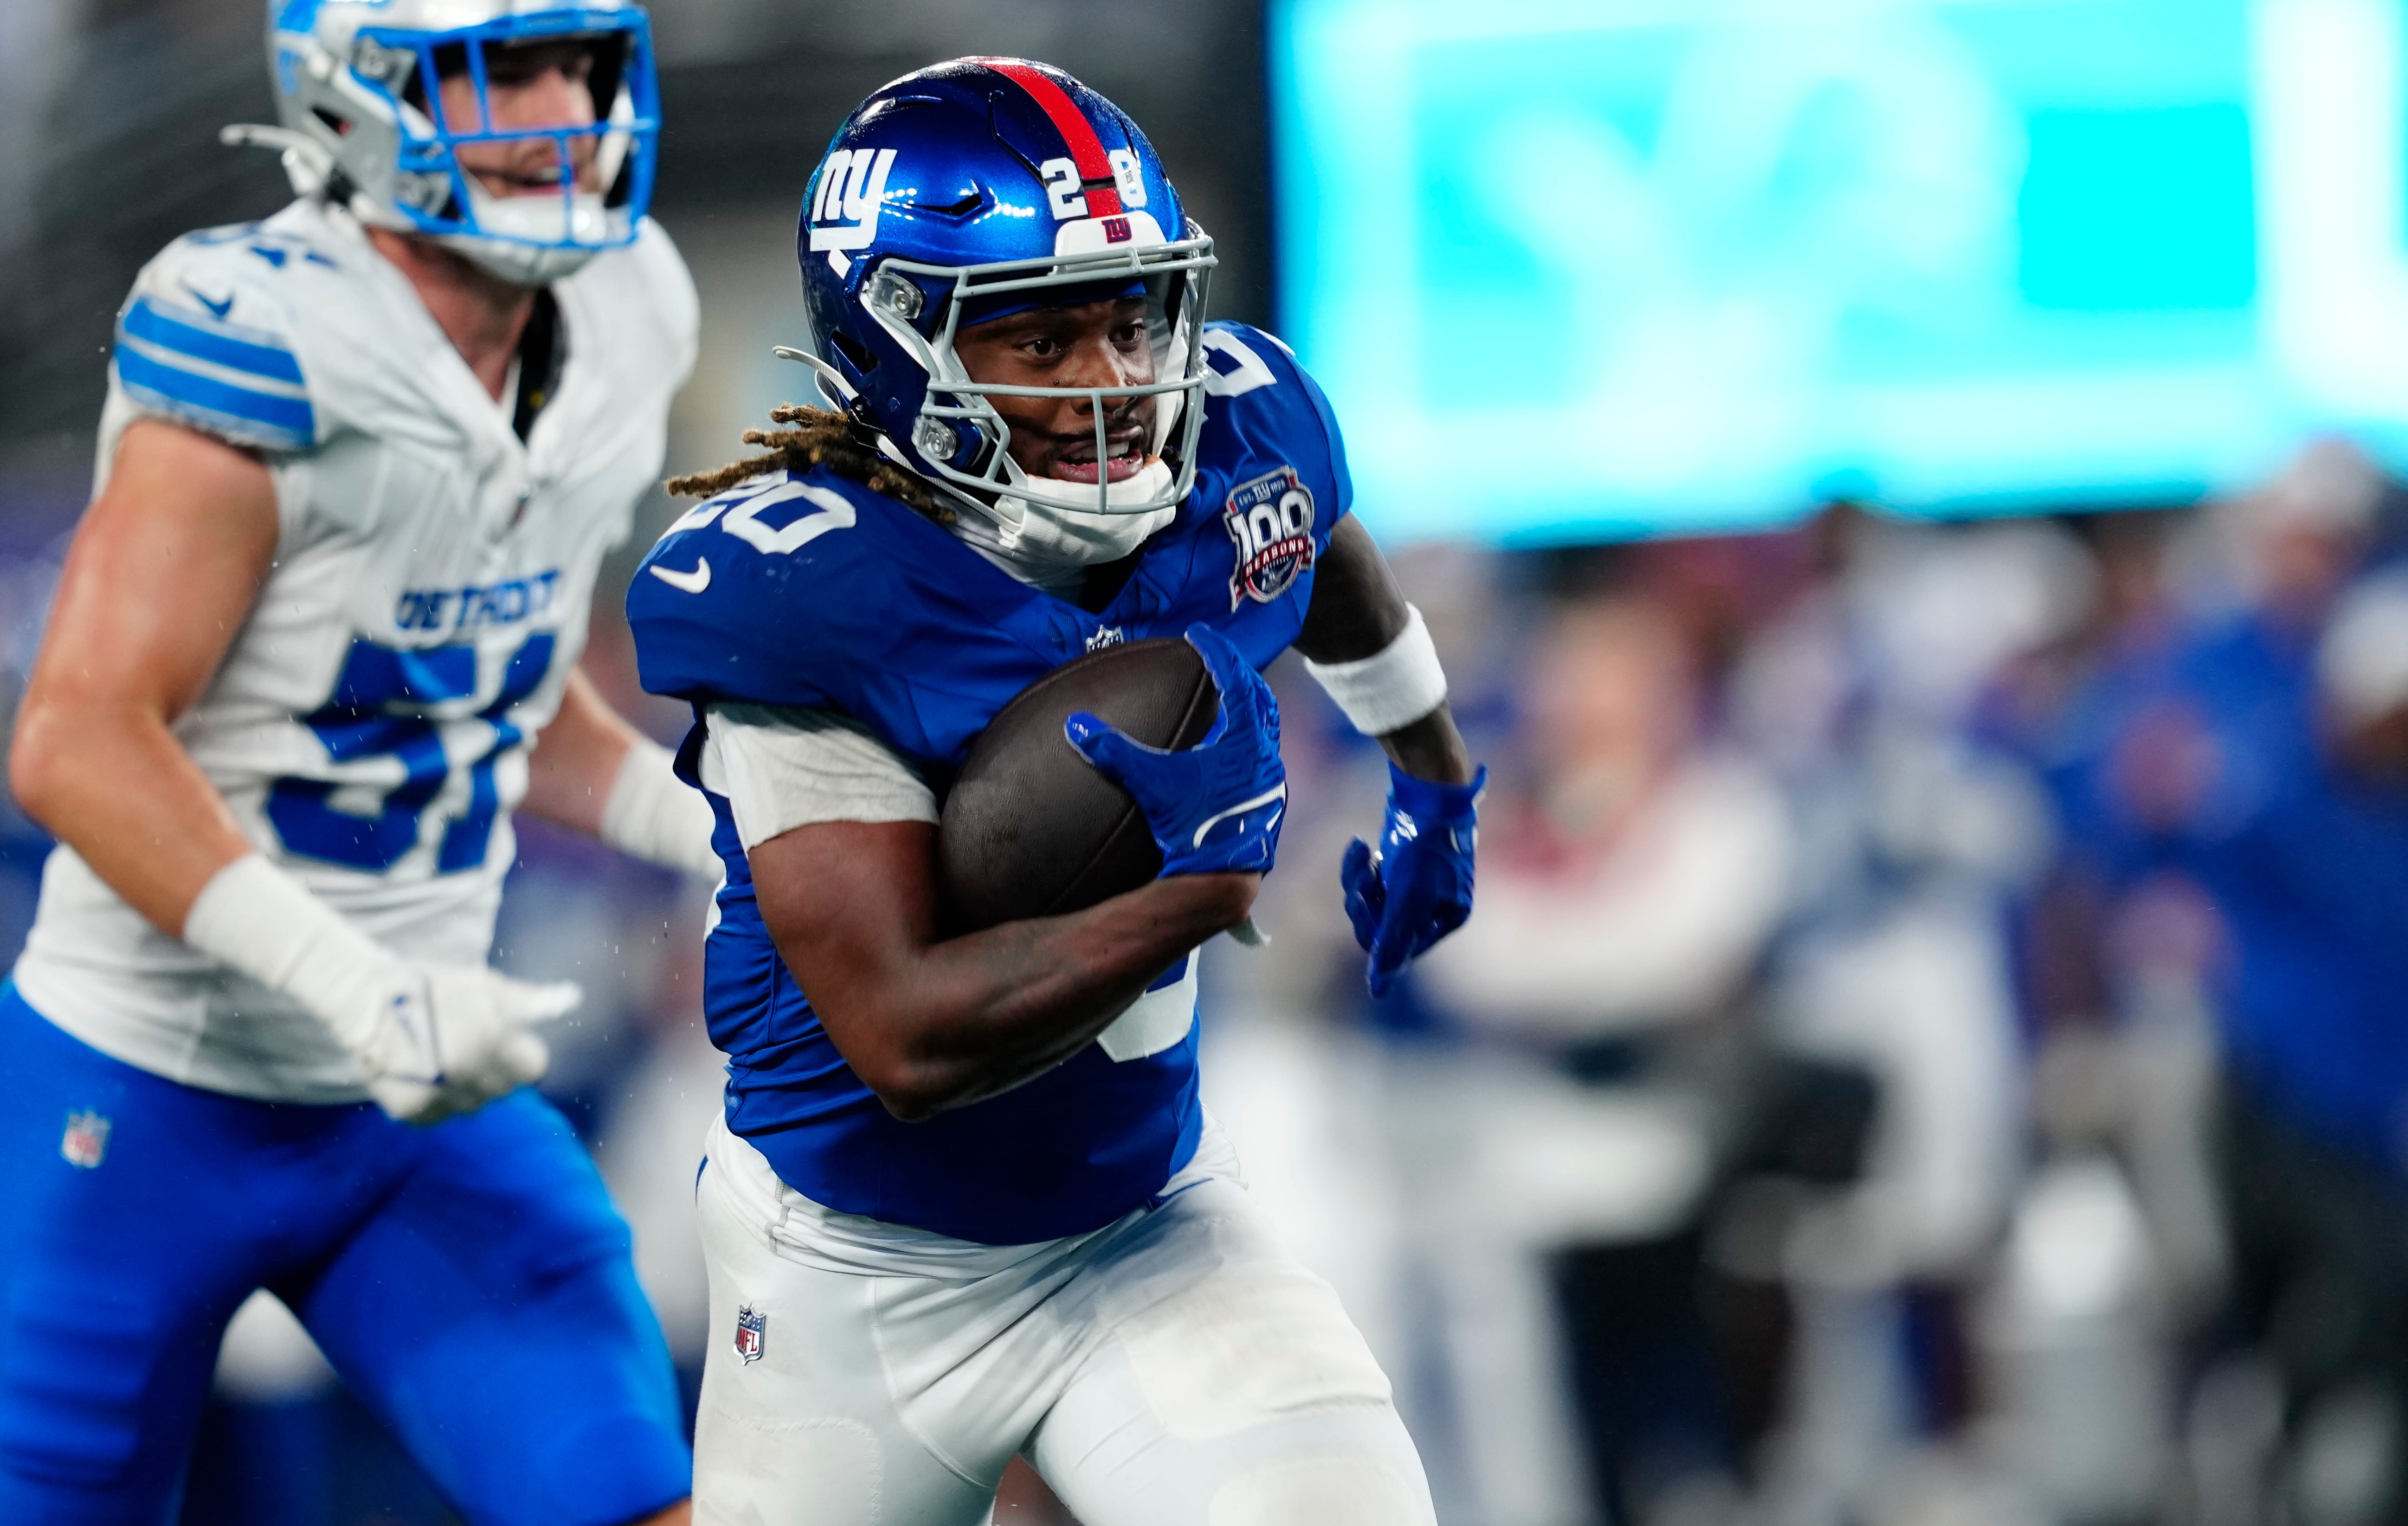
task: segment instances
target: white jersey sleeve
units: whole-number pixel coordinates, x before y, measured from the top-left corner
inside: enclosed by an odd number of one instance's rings
[[[384,943],[411,958],[481,961],[516,844],[509,815],[527,789],[527,749],[553,714],[583,644],[601,559],[626,536],[665,454],[667,405],[693,364],[695,293],[675,251],[655,225],[552,287],[563,349],[560,381],[521,440],[509,405],[486,393],[404,277],[346,213],[306,200],[265,222],[181,238],[145,269],[125,307],[98,447],[101,478],[128,423],[161,417],[260,452],[274,472],[282,527],[272,570],[211,682],[174,729],[255,847]],[[146,922],[64,845],[46,865],[41,902],[14,979],[35,1008],[95,1048],[171,1079],[236,1094],[309,1102],[356,1100],[366,1093],[341,1047],[296,1005],[222,970]]]
[[[915,821],[933,823],[939,819],[933,791],[905,758],[857,723],[828,710],[722,703],[709,708],[699,770],[704,787],[727,799],[740,842],[749,849],[801,826],[838,821],[869,822]]]
[[[307,289],[282,276],[284,263],[327,257],[305,243],[264,235],[255,224],[191,234],[170,245],[142,270],[119,317],[110,367],[111,392],[127,417],[155,416],[268,453],[302,453],[322,443],[335,422],[311,396],[306,360],[308,328],[294,310],[295,294]]]

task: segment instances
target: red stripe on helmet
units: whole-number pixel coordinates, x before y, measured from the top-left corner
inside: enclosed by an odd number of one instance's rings
[[[1052,78],[1027,64],[982,58],[977,62],[1014,82],[1038,104],[1062,136],[1085,190],[1090,216],[1120,216],[1124,210],[1117,189],[1117,180],[1106,151],[1092,124],[1068,95]]]

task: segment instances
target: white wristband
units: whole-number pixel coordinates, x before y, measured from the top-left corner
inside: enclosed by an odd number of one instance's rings
[[[605,842],[637,857],[715,880],[724,869],[710,842],[716,821],[702,793],[675,776],[671,753],[647,739],[638,739],[628,750],[601,815],[599,837]]]
[[[230,862],[208,882],[189,911],[181,932],[185,943],[268,986],[290,996],[324,1020],[348,1050],[363,1057],[385,1042],[377,1023],[378,1005],[370,987],[393,984],[402,961],[290,875],[255,852]]]
[[[1359,732],[1377,738],[1429,715],[1448,696],[1445,675],[1422,614],[1409,604],[1406,626],[1383,651],[1362,659],[1325,665],[1307,660],[1305,668]]]

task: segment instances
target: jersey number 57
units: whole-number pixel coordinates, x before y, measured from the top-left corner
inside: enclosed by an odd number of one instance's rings
[[[337,764],[375,756],[397,756],[404,766],[404,780],[389,791],[378,815],[363,815],[336,808],[330,799],[342,785],[328,779],[284,777],[271,784],[265,806],[268,818],[289,853],[367,871],[385,871],[420,842],[423,815],[453,773],[439,725],[423,713],[426,707],[468,698],[478,690],[477,650],[467,644],[401,650],[354,637],[333,694],[325,704],[303,718]],[[497,695],[474,715],[493,727],[491,744],[468,766],[469,786],[466,807],[446,826],[437,853],[437,872],[452,874],[485,863],[499,802],[494,767],[503,755],[524,741],[524,733],[506,716],[541,684],[554,658],[555,638],[544,631],[532,635],[508,660]]]

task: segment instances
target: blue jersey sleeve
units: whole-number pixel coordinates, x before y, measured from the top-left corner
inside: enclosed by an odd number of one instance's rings
[[[1334,485],[1333,507],[1328,518],[1331,525],[1352,511],[1353,490],[1340,425],[1325,393],[1283,340],[1266,332],[1254,330],[1277,352],[1301,395],[1310,403],[1313,421],[1326,450],[1323,467]],[[1300,417],[1296,424],[1300,432],[1308,427]]]
[[[627,595],[627,614],[636,635],[641,683],[648,691],[695,700],[732,699],[787,705],[829,705],[844,684],[824,664],[799,659],[829,640],[828,621],[843,622],[842,610],[823,611],[797,590],[827,588],[862,575],[845,538],[822,545],[828,536],[856,528],[859,507],[841,492],[781,472],[741,483],[693,508],[671,525],[639,565]]]
[[[643,560],[630,587],[627,607],[645,689],[699,703],[725,700],[833,709],[852,715],[916,760],[955,764],[997,702],[1081,648],[1076,612],[976,565],[964,579],[966,551],[945,530],[882,495],[824,468],[757,477],[701,504],[676,522]]]
[[[1324,429],[1328,451],[1327,469],[1334,481],[1336,489],[1331,523],[1351,511],[1353,497],[1351,476],[1347,464],[1341,431],[1328,401],[1315,381],[1298,366],[1296,373],[1301,388],[1310,398]]]
[[[1255,453],[1291,461],[1300,476],[1321,483],[1317,529],[1325,542],[1328,529],[1351,511],[1353,492],[1340,427],[1326,395],[1283,342],[1262,329],[1240,323],[1222,321],[1208,324],[1203,341],[1210,376],[1205,384],[1210,427],[1225,427],[1240,436]]]
[[[1268,664],[1295,639],[1309,611],[1317,565],[1337,525],[1351,510],[1352,489],[1341,436],[1327,399],[1293,356],[1274,337],[1242,324],[1209,324],[1202,342],[1210,375],[1204,389],[1205,423],[1197,443],[1197,477],[1179,526],[1187,558],[1175,567],[1168,556],[1150,573],[1179,615],[1221,627],[1258,667]]]

